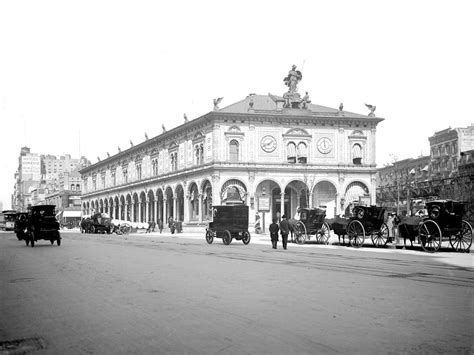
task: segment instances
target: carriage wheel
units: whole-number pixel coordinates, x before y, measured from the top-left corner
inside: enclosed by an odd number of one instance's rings
[[[352,246],[356,247],[360,247],[364,244],[365,236],[365,230],[362,224],[362,223],[357,220],[353,220],[348,224],[347,229],[347,234],[349,237],[349,244]]]
[[[442,234],[441,230],[436,222],[432,220],[425,220],[420,224],[418,232],[419,239],[424,250],[431,253],[438,251],[440,249],[442,241]]]
[[[317,241],[321,243],[326,245],[329,244],[330,232],[330,228],[328,224],[329,223],[324,222],[321,228],[316,234]]]
[[[375,233],[372,234],[371,237],[373,244],[377,247],[382,247],[386,245],[389,239],[389,231],[388,226],[384,223],[382,223],[380,230]]]
[[[212,231],[208,230],[207,229],[206,236],[206,240],[208,244],[212,244],[213,242],[214,236]]]
[[[222,238],[223,242],[225,245],[229,245],[230,244],[232,240],[232,236],[230,232],[231,231],[226,230],[225,229],[224,234]]]
[[[244,231],[243,234],[242,241],[245,245],[249,244],[251,237],[249,232],[248,231]]]
[[[465,252],[469,252],[470,248],[472,244],[472,226],[468,222],[463,220],[461,229],[458,233],[454,235],[450,235],[450,243],[451,247],[457,251]]]
[[[305,241],[307,237],[306,234],[306,228],[304,224],[302,222],[298,221],[296,225],[294,227],[294,231],[296,243],[300,244],[304,244]]]
[[[96,232],[95,227],[93,226],[91,226],[89,230],[91,232],[89,233],[95,234]]]

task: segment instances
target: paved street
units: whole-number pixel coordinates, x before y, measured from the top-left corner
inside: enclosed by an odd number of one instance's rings
[[[40,240],[33,249],[17,240],[13,233],[0,233],[0,354],[7,354],[6,348],[39,349],[36,353],[81,354],[173,353],[180,354],[293,354],[346,353],[375,354],[386,353],[468,353],[473,351],[473,279],[472,254],[447,253],[429,254],[417,251],[366,248],[357,249],[335,246],[303,245],[289,244],[288,250],[272,250],[267,236],[254,237],[248,246],[235,240],[227,247],[218,239],[208,246],[203,234],[101,235],[88,235],[65,230],[61,247]]]

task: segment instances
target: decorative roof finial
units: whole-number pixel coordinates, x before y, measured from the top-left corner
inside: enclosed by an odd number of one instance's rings
[[[164,124],[162,124],[162,129],[163,133],[166,132],[166,129]]]
[[[188,118],[185,112],[184,114],[184,122],[188,122]]]

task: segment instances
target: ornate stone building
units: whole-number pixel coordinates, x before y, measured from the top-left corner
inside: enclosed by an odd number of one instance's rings
[[[277,213],[293,216],[298,207],[326,206],[329,216],[341,213],[355,201],[375,204],[376,158],[376,126],[384,119],[375,117],[372,110],[369,116],[343,111],[342,103],[339,110],[310,103],[308,94],[301,98],[295,86],[303,76],[299,71],[296,80],[289,78],[295,71],[293,67],[285,81],[290,89],[283,96],[251,94],[244,99],[221,109],[217,106],[221,99],[214,100],[215,110],[193,120],[185,120],[183,124],[129,148],[81,170],[84,188],[82,200],[83,213],[107,212],[114,218],[139,222],[161,219],[166,221],[169,216],[181,220],[188,226],[201,224],[211,219],[211,205],[244,204],[250,206],[250,219],[252,224],[257,212],[265,212],[267,226]]]

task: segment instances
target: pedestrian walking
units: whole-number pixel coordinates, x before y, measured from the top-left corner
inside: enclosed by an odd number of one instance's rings
[[[273,249],[277,249],[279,227],[277,223],[277,218],[273,218],[273,222],[269,227],[270,235]]]
[[[401,221],[399,216],[396,214],[394,214],[394,217],[392,223],[392,229],[393,235],[395,239],[395,244],[396,246],[399,245],[399,229],[398,227]],[[405,249],[405,247],[402,248]]]
[[[149,221],[148,224],[148,228],[146,232],[146,233],[150,233],[154,231],[155,227],[155,222],[153,220],[153,219]]]
[[[159,218],[157,222],[157,223],[159,230],[160,234],[162,233],[163,227],[163,223],[161,219]]]
[[[282,237],[282,241],[283,249],[287,250],[287,245],[289,230],[289,223],[286,218],[286,215],[283,215],[280,224],[279,229],[280,227],[280,233]]]

